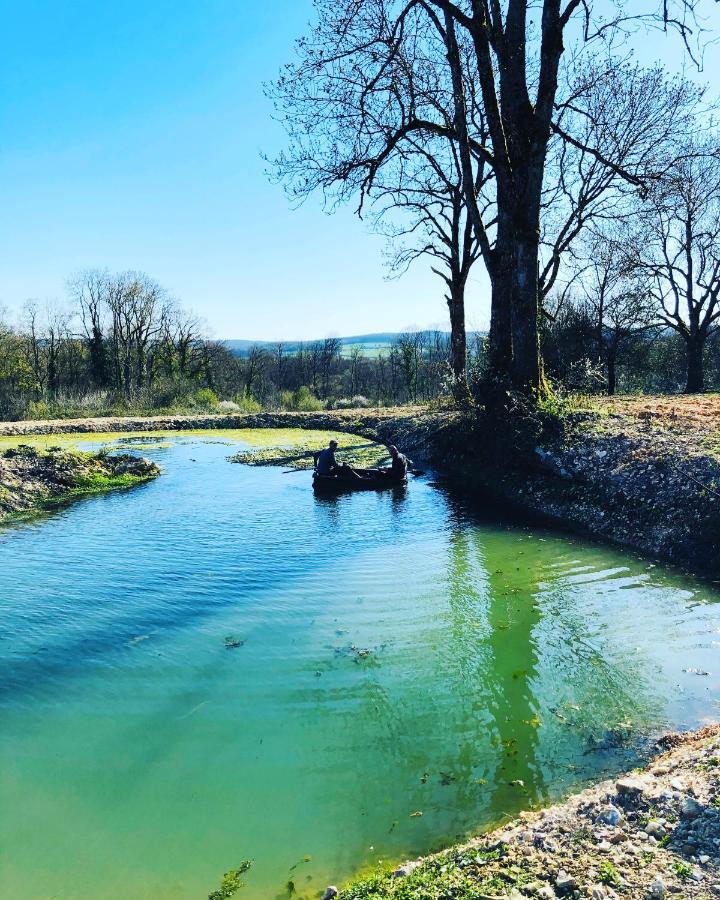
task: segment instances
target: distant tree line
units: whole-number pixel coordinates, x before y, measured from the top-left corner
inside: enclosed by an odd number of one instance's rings
[[[224,343],[209,337],[200,319],[177,303],[158,283],[142,273],[87,270],[70,279],[66,304],[28,301],[14,325],[0,315],[0,417],[5,418],[39,418],[163,411],[252,411],[281,408],[297,410],[424,403],[453,394],[457,348],[450,333],[439,331],[410,331],[397,335],[387,347],[369,354],[362,345],[345,345],[333,336],[299,345],[280,342],[253,346],[238,355]],[[623,391],[676,392],[687,388],[690,328],[673,327],[672,308],[659,312],[658,299],[636,261],[639,251],[625,235],[611,239],[597,234],[577,259],[578,275],[548,302],[540,333],[548,374],[568,390],[592,393]],[[700,369],[706,386],[720,390],[720,330],[699,318],[697,328],[703,334],[701,359],[692,361],[693,373]],[[466,336],[463,351],[469,386],[482,381],[491,363],[489,336],[473,332]],[[713,298],[701,305],[707,311]]]
[[[339,338],[330,337],[291,348],[283,343],[254,346],[239,356],[221,341],[210,339],[199,317],[183,308],[161,285],[143,273],[87,270],[70,278],[66,303],[27,301],[16,323],[0,315],[0,416],[8,418],[64,416],[195,409],[256,410],[262,408],[317,409],[327,405],[343,406],[426,402],[447,393],[450,375],[451,343],[449,335],[438,331],[409,332],[399,335],[385,350],[369,357],[360,346],[344,348]],[[471,348],[472,359],[479,365],[483,348],[479,338]]]

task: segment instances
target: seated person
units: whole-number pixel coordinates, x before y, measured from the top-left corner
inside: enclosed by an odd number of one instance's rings
[[[317,475],[334,477],[341,475],[346,477],[361,478],[360,474],[347,465],[338,463],[335,455],[338,445],[337,441],[331,440],[326,448],[315,455],[315,471]]]
[[[406,480],[410,462],[406,456],[399,452],[397,448],[393,445],[389,445],[388,449],[392,460],[391,465],[380,470],[384,476],[397,481],[402,481]]]

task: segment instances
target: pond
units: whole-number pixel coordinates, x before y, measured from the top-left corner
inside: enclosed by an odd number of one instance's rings
[[[414,480],[406,490],[315,499],[307,475],[232,464],[226,458],[258,436],[223,432],[145,439],[138,444],[163,467],[163,477],[138,489],[83,501],[36,522],[0,532],[0,894],[3,898],[83,900],[206,898],[226,871],[252,859],[240,897],[310,897],[364,867],[437,848],[532,805],[550,802],[591,779],[632,766],[651,735],[666,728],[690,728],[718,718],[720,598],[709,586],[626,553],[548,532],[509,525],[462,502],[427,477]]]

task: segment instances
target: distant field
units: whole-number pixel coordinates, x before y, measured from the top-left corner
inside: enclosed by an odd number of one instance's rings
[[[394,342],[401,336],[402,332],[387,332],[343,337],[338,338],[342,345],[341,356],[348,357],[354,349],[360,348],[363,355],[369,358],[375,358],[381,353],[387,353]],[[301,348],[324,340],[299,342],[295,341],[254,341],[242,339],[230,339],[222,342],[238,356],[246,356],[253,347],[260,348],[271,351],[281,343],[286,353],[296,353]],[[427,331],[421,333],[428,335],[433,335],[437,332]],[[447,332],[442,333],[449,336]]]

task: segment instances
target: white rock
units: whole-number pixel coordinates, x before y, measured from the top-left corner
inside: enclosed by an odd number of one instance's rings
[[[406,877],[412,873],[420,864],[418,861],[407,861],[397,868],[392,874],[393,877]]]
[[[657,876],[650,886],[648,893],[649,900],[663,900],[667,892],[665,884],[661,877]]]
[[[661,823],[657,821],[649,821],[644,830],[650,837],[660,840],[665,836],[665,829]]]
[[[686,796],[682,802],[681,807],[681,814],[686,817],[690,818],[694,818],[701,814],[704,808],[701,803],[689,796]]]
[[[596,821],[601,822],[610,826],[614,827],[620,824],[623,820],[623,814],[615,806],[609,805],[601,811],[597,817]]]
[[[703,854],[699,856],[699,862],[704,865],[708,863],[710,859],[710,856],[706,854]]]
[[[635,776],[628,776],[618,780],[615,786],[618,794],[627,796],[636,797],[644,793],[648,786],[647,779]]]
[[[339,893],[337,887],[330,885],[332,886],[328,886],[324,894],[323,895],[322,900],[333,900],[333,898],[337,897]]]

